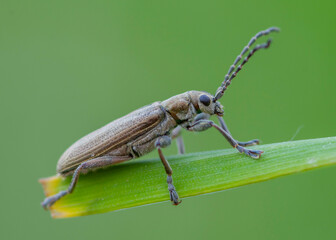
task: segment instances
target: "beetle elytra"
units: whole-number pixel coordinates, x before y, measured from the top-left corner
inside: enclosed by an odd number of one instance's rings
[[[113,165],[118,163],[137,158],[150,152],[157,149],[160,158],[164,166],[167,176],[168,189],[172,203],[176,206],[181,202],[173,184],[171,167],[162,152],[162,148],[169,146],[172,139],[176,138],[178,146],[179,153],[184,154],[184,147],[182,139],[180,135],[182,128],[191,131],[203,131],[213,127],[219,131],[228,141],[231,145],[239,151],[253,158],[258,159],[263,152],[258,150],[251,150],[244,147],[259,144],[257,139],[246,142],[240,142],[235,140],[231,135],[222,117],[224,112],[223,107],[218,101],[223,95],[225,91],[237,74],[248,61],[258,50],[268,48],[272,42],[269,38],[265,43],[257,45],[251,50],[249,50],[258,38],[280,30],[276,27],[272,27],[256,34],[249,42],[238,56],[230,67],[221,85],[217,90],[214,96],[204,91],[189,91],[172,97],[164,101],[154,103],[136,110],[125,116],[118,119],[87,135],[80,139],[67,149],[60,158],[57,165],[57,173],[63,176],[72,175],[72,179],[68,189],[47,198],[41,203],[43,207],[47,209],[64,196],[73,192],[80,174],[93,170]],[[216,115],[220,124],[218,125],[208,119],[212,115]],[[237,68],[237,66],[240,61],[248,51],[249,52]]]

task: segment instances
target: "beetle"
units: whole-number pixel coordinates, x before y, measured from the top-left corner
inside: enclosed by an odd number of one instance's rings
[[[64,196],[73,192],[80,174],[93,170],[109,166],[140,157],[156,149],[166,171],[168,188],[172,204],[177,205],[181,202],[173,184],[172,174],[172,170],[168,162],[162,153],[162,149],[170,145],[172,139],[177,138],[178,152],[184,154],[184,146],[183,141],[180,135],[182,128],[191,131],[203,131],[213,127],[219,131],[228,141],[232,147],[245,154],[255,159],[259,158],[263,152],[259,150],[251,150],[244,147],[259,144],[259,140],[255,139],[247,142],[241,142],[234,139],[227,127],[222,117],[224,113],[223,107],[218,101],[241,69],[258,50],[268,48],[272,42],[270,38],[265,43],[257,45],[251,50],[250,49],[257,39],[270,33],[280,31],[275,26],[262,31],[258,32],[243,49],[229,69],[221,85],[217,90],[214,96],[204,91],[189,91],[172,97],[162,102],[155,102],[132,112],[118,119],[87,135],[80,139],[67,149],[60,158],[57,165],[57,173],[63,176],[72,175],[72,179],[68,189],[46,198],[41,204],[45,209],[50,208],[55,202]],[[219,121],[220,126],[208,119],[212,115],[216,115]],[[238,67],[236,67],[243,57],[248,51],[250,51]]]

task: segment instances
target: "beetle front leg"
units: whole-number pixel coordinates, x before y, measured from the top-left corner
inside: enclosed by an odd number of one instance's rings
[[[170,194],[170,200],[172,201],[173,205],[177,205],[181,203],[181,200],[179,200],[179,197],[177,193],[173,184],[172,175],[172,170],[168,162],[165,158],[162,152],[161,148],[163,148],[171,144],[171,137],[167,136],[161,136],[163,137],[159,137],[155,142],[155,145],[158,150],[159,155],[162,163],[164,166],[167,176],[168,189]]]
[[[208,129],[212,127],[216,128],[228,141],[231,145],[233,147],[237,149],[240,153],[244,153],[249,156],[255,159],[259,159],[263,151],[257,150],[253,150],[247,149],[239,145],[238,143],[230,134],[210,120],[201,120],[196,122],[191,126],[187,128],[187,129],[191,131],[203,131]]]
[[[120,156],[116,157],[110,156],[103,156],[93,159],[89,160],[80,164],[76,169],[73,174],[73,176],[70,184],[67,190],[62,191],[52,196],[45,198],[45,200],[40,204],[44,207],[43,208],[47,209],[51,207],[54,203],[64,196],[68,194],[72,193],[77,183],[79,176],[81,173],[85,173],[92,170],[104,167],[113,165],[131,159],[131,157],[127,156]]]
[[[182,136],[181,135],[182,129],[184,129],[180,126],[178,126],[172,130],[171,134],[171,138],[174,139],[176,138],[177,146],[179,155],[180,154],[185,154],[185,148]],[[197,117],[194,118],[194,122],[198,122],[196,121],[201,120],[207,119],[207,121],[210,117],[210,115],[205,113],[201,113],[195,116]]]
[[[261,142],[257,139],[255,139],[247,142],[243,142],[237,141],[238,145],[245,147],[248,146],[258,145]],[[227,132],[228,134],[232,136],[223,118],[219,116],[217,116],[221,126],[223,130]]]

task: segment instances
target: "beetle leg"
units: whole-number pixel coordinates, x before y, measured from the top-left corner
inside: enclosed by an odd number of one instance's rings
[[[80,164],[76,169],[73,174],[71,182],[67,190],[62,191],[52,196],[45,198],[45,200],[40,204],[46,209],[47,209],[52,206],[55,202],[64,196],[73,192],[74,189],[78,180],[80,174],[88,172],[88,171],[104,167],[113,165],[131,159],[131,157],[127,156],[117,156],[119,157],[111,156],[101,156],[103,157],[98,157],[87,161]]]
[[[193,122],[195,123],[196,122],[200,120],[208,120],[210,117],[210,115],[205,113],[199,113],[201,114],[197,114],[195,117]]]
[[[174,139],[176,138],[176,141],[179,155],[180,154],[184,154],[185,152],[185,148],[182,136],[181,137],[182,128],[181,126],[177,126],[177,127],[173,129],[171,134],[171,138]]]
[[[177,146],[179,155],[180,154],[184,154],[185,152],[185,148],[182,136],[181,135],[182,129],[184,129],[180,126],[177,126],[177,127],[173,129],[171,134],[171,138],[174,139],[176,138]],[[197,115],[196,116],[193,122],[197,122],[198,120],[209,119],[210,117],[210,115],[205,113],[201,113]]]
[[[233,147],[237,149],[240,153],[244,153],[249,156],[255,159],[261,158],[260,157],[263,152],[264,151],[257,150],[253,150],[247,149],[239,145],[237,141],[226,131],[219,126],[214,123],[213,121],[209,120],[201,120],[188,127],[187,129],[191,131],[203,131],[208,129],[212,127],[216,128],[228,141],[231,145]]]
[[[172,201],[173,205],[177,205],[181,203],[181,200],[179,200],[179,197],[177,193],[173,184],[172,175],[172,170],[168,162],[165,158],[162,152],[161,148],[168,146],[171,142],[171,138],[168,136],[161,136],[163,137],[159,137],[155,142],[155,145],[158,150],[159,155],[162,163],[164,166],[167,176],[168,189],[170,194],[170,200]]]
[[[243,142],[237,141],[238,145],[245,147],[247,146],[251,146],[259,144],[259,140],[257,139],[255,139],[247,142]],[[219,116],[217,116],[221,126],[224,131],[225,131],[232,136],[223,118]]]

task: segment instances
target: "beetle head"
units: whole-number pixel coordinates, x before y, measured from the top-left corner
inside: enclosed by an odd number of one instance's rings
[[[205,113],[212,115],[217,114],[215,115],[222,116],[224,112],[223,110],[223,107],[219,102],[215,100],[215,97],[210,94],[206,92],[202,92],[194,91],[193,94],[195,96],[192,96],[195,103],[197,100],[197,104],[194,104],[196,108],[197,109],[202,112]]]

